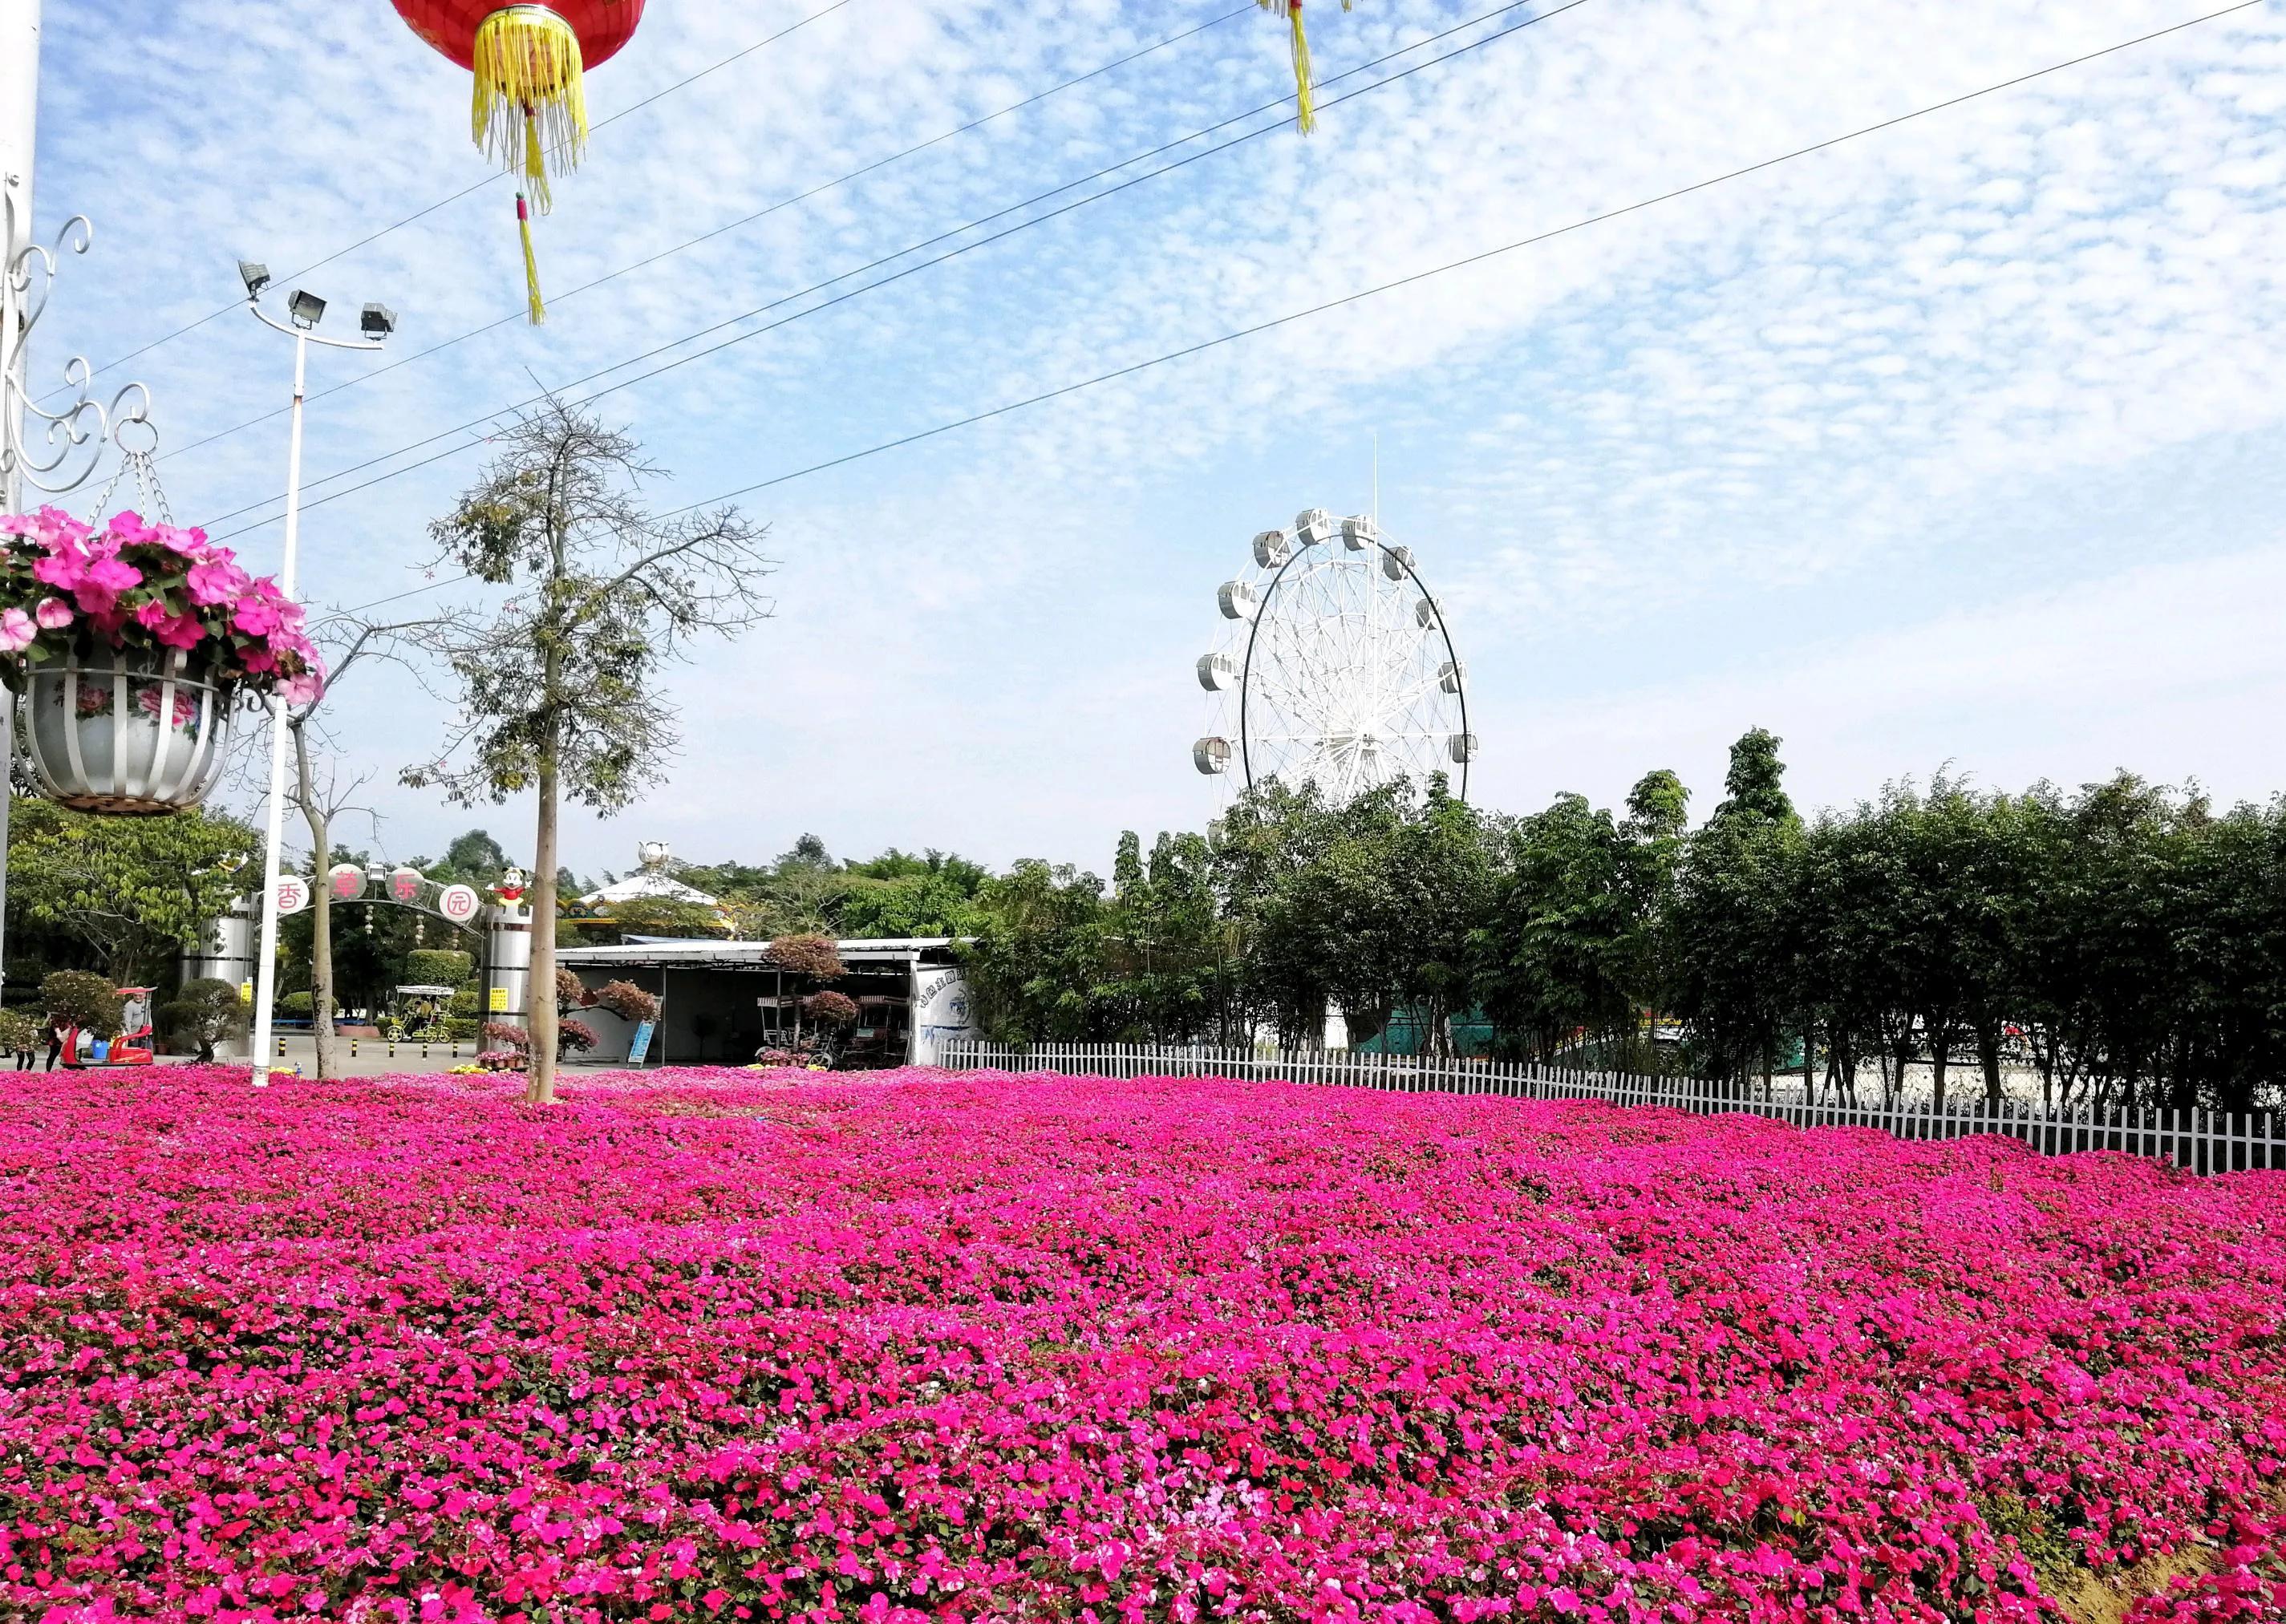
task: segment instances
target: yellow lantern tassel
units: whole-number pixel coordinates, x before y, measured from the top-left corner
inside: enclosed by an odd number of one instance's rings
[[[1289,0],[1292,59],[1297,85],[1297,129],[1305,135],[1312,133],[1316,125],[1311,60],[1302,12],[1302,0]]]
[[[1257,0],[1258,6],[1286,17],[1289,20],[1291,56],[1297,87],[1297,128],[1305,136],[1313,131],[1316,126],[1313,77],[1308,43],[1302,13],[1303,0]],[[1342,0],[1344,12],[1352,9],[1352,0]]]
[[[528,313],[530,325],[543,325],[545,319],[545,308],[539,279],[528,209],[524,195],[519,191],[516,199],[516,207],[527,285]]]
[[[524,112],[525,154],[524,172],[528,190],[542,212],[547,212],[552,205],[546,173],[543,150],[539,133],[538,120],[533,109],[527,107]]]
[[[587,133],[580,50],[577,35],[560,16],[541,4],[510,4],[486,16],[477,32],[473,49],[472,138],[509,171],[522,171],[531,183],[532,202],[544,214],[551,204],[545,183],[548,159],[559,176],[578,165]]]

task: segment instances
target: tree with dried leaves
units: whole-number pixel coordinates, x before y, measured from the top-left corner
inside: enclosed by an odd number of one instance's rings
[[[327,755],[321,707],[354,668],[377,661],[391,661],[420,674],[412,660],[419,636],[452,624],[451,611],[437,615],[389,622],[367,619],[351,613],[332,613],[312,626],[311,635],[323,650],[327,675],[320,697],[286,713],[295,768],[288,798],[302,815],[309,833],[312,860],[311,973],[315,1075],[321,1079],[340,1074],[342,1055],[333,1018],[336,1008],[332,924],[333,897],[324,879],[337,822],[355,810],[374,818],[371,808],[355,802],[370,774],[343,775],[337,753]]]
[[[441,557],[478,581],[514,591],[491,611],[461,613],[417,636],[453,677],[462,720],[434,760],[404,770],[407,785],[438,788],[463,805],[537,792],[532,911],[532,984],[555,984],[559,803],[564,795],[603,814],[620,810],[662,779],[679,737],[658,682],[660,666],[686,654],[698,632],[734,635],[764,619],[771,606],[760,584],[771,566],[758,547],[766,532],[733,507],[653,514],[639,500],[642,484],[658,474],[635,439],[573,404],[551,397],[500,437],[506,449],[446,516],[430,525]],[[533,1000],[530,1101],[553,1100],[558,1016],[551,998]]]

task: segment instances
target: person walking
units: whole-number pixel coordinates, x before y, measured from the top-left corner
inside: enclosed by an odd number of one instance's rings
[[[44,1070],[52,1071],[63,1052],[68,1025],[60,1017],[51,1015],[49,1022],[49,1046]]]

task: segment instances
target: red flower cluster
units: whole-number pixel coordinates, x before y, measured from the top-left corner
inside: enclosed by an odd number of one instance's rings
[[[0,1114],[0,1615],[40,1619],[674,1620],[2037,1620],[2061,1588],[2174,1552],[2182,1581],[2138,1604],[2149,1621],[2275,1618],[2286,1604],[2275,1499],[2286,1465],[2286,1178],[2195,1179],[2116,1156],[2040,1160],[2005,1139],[1911,1146],[1874,1134],[1601,1107],[1202,1082],[697,1071],[566,1078],[563,1107],[523,1108],[505,1078],[390,1078],[248,1091],[241,1070],[20,1077]]]

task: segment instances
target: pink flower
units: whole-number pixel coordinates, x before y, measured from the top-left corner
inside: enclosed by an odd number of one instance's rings
[[[35,533],[43,545],[51,549],[67,548],[82,551],[90,533],[90,527],[60,509],[51,506],[42,508],[36,515]]]
[[[39,628],[32,617],[20,608],[11,607],[0,612],[0,651],[10,653],[20,652],[36,638]]]
[[[236,630],[252,636],[267,636],[281,624],[276,602],[264,596],[250,595],[239,600],[231,623]],[[256,582],[257,591],[264,583]]]
[[[106,531],[91,539],[90,551],[98,555],[114,556],[126,547],[157,540],[158,531],[145,522],[139,514],[130,510],[114,516]]]
[[[247,589],[250,579],[226,555],[194,564],[187,572],[187,586],[193,603],[203,607],[211,607],[232,602]]]
[[[188,611],[169,618],[154,630],[154,638],[162,646],[187,650],[198,647],[209,635],[203,622],[194,614]]]
[[[144,573],[126,562],[114,556],[99,556],[91,560],[87,567],[85,579],[91,583],[114,593],[128,590],[144,582]]]
[[[74,600],[82,613],[100,619],[108,619],[114,627],[124,624],[125,611],[118,610],[116,591],[87,581],[80,586],[74,592]]]
[[[155,628],[173,617],[162,599],[154,597],[145,602],[135,609],[133,618],[139,624],[146,628]]]
[[[74,618],[74,611],[71,606],[59,598],[51,596],[42,600],[35,612],[35,617],[41,627],[48,629],[58,629],[69,625]]]
[[[59,548],[35,561],[31,572],[36,580],[60,590],[70,590],[78,587],[86,577],[87,556],[76,545]]]
[[[278,660],[265,643],[248,643],[240,652],[240,658],[245,669],[250,674],[260,674],[272,672],[278,668]]]
[[[175,553],[189,556],[198,556],[203,552],[206,539],[204,531],[195,528],[185,528],[162,524],[154,531],[154,539],[162,546]]]
[[[323,679],[320,673],[306,670],[283,681],[279,687],[279,691],[288,705],[298,706],[314,704],[323,694]]]

